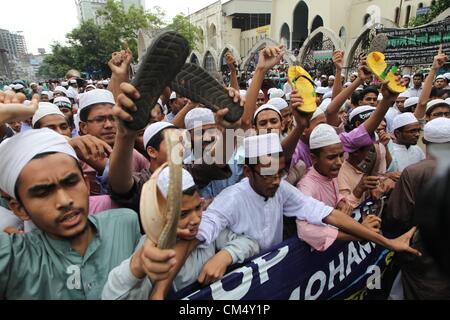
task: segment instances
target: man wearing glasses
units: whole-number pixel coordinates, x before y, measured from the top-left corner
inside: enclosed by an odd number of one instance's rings
[[[407,112],[397,116],[394,120],[393,128],[396,140],[391,151],[392,159],[391,165],[388,171],[393,172],[402,172],[407,167],[413,164],[415,164],[425,159],[425,155],[421,148],[417,146],[418,141],[421,133],[421,125],[413,113]]]
[[[98,138],[102,140],[112,147],[114,147],[117,129],[116,121],[113,115],[112,109],[115,104],[114,97],[110,91],[101,89],[96,89],[80,95],[80,106],[79,110],[80,124],[80,135],[90,135]],[[104,168],[90,168],[87,164],[83,164],[83,171],[88,177],[91,188],[91,195],[100,195],[107,194],[107,180],[109,164],[109,159],[106,158]],[[139,172],[147,168],[149,164],[147,160],[137,151],[133,149],[133,172]]]

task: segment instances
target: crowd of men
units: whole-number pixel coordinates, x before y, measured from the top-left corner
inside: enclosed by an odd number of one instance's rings
[[[130,129],[140,92],[131,85],[128,72],[133,57],[129,50],[114,53],[109,65],[112,72],[110,81],[80,81],[79,74],[72,69],[56,87],[45,87],[18,81],[0,91],[0,299],[162,299],[196,282],[208,285],[223,278],[230,266],[241,263],[277,246],[286,238],[296,236],[317,251],[326,251],[336,241],[368,240],[400,253],[395,257],[402,269],[391,296],[398,299],[450,299],[450,279],[436,264],[423,245],[416,223],[415,202],[423,187],[432,177],[438,164],[429,151],[432,145],[450,146],[450,74],[438,75],[449,58],[441,51],[435,56],[429,75],[399,76],[397,80],[409,89],[400,95],[389,91],[387,83],[376,83],[362,59],[358,71],[346,80],[342,77],[344,53],[338,50],[332,55],[336,74],[315,78],[317,111],[308,114],[301,111],[304,99],[289,81],[267,91],[261,90],[263,82],[283,60],[283,46],[262,49],[248,88],[240,87],[234,57],[226,56],[230,71],[229,96],[245,110],[237,123],[225,122],[226,110],[213,113],[210,109],[166,88],[152,110],[145,129],[138,131]],[[169,157],[164,134],[169,130],[185,135],[181,207],[176,246],[173,250],[160,250],[144,233],[139,213],[143,187],[156,172],[159,197],[168,198],[170,170],[165,165]],[[362,221],[356,222],[350,215],[365,201],[390,197],[384,216],[365,215]],[[214,161],[201,161],[211,154]]]

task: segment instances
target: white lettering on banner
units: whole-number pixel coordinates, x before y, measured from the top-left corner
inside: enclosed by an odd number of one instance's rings
[[[324,289],[326,282],[327,278],[326,274],[322,271],[318,271],[310,278],[306,289],[305,296],[305,300],[316,300],[322,293]],[[313,286],[316,281],[320,281],[320,286],[318,291],[317,291],[313,296],[311,291]]]
[[[81,288],[81,274],[80,267],[76,265],[71,265],[66,269],[66,273],[70,275],[67,280],[66,283],[68,290],[80,290]]]
[[[368,242],[364,245],[363,245],[359,242],[358,241],[359,246],[359,250],[361,258],[364,259],[366,258],[366,252],[368,256],[369,255],[371,254],[372,248],[375,248],[375,244],[371,242]]]
[[[297,301],[300,300],[300,286],[295,289],[294,290],[291,294],[289,300]]]
[[[338,256],[339,258],[339,264],[336,268],[334,260],[329,263],[330,279],[329,278],[328,290],[329,290],[333,289],[335,285],[334,284],[335,277],[339,272],[339,281],[341,282],[343,281],[345,277],[344,264],[344,256],[343,252],[340,252]]]
[[[251,267],[245,266],[232,273],[243,273],[243,278],[241,284],[237,287],[229,291],[225,290],[222,285],[222,281],[217,282],[212,285],[211,284],[211,288],[213,300],[239,300],[243,298],[249,291],[251,287],[253,276],[253,271]],[[264,259],[266,257],[274,253],[273,252],[261,257],[254,260],[253,263],[255,263],[257,267],[257,271],[259,274],[261,285],[269,280],[268,270],[280,262],[286,257],[289,252],[289,246],[284,247],[279,249],[277,255],[272,258],[268,261]]]
[[[348,248],[348,257],[346,273],[347,277],[351,272],[352,265],[355,261],[358,265],[362,262],[362,260],[358,254],[353,242],[350,242]]]
[[[370,266],[369,266],[366,273],[371,274],[368,278],[366,284],[367,288],[370,290],[375,290],[373,289],[381,290],[381,279],[382,273],[380,267],[376,265],[372,265]],[[373,273],[373,274],[370,273],[374,272]]]

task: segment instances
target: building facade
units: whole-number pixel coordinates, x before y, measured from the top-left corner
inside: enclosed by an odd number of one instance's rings
[[[80,23],[88,20],[93,19],[97,24],[101,24],[103,22],[96,15],[97,10],[103,8],[106,4],[107,0],[76,0],[76,4],[78,13],[78,18]],[[145,8],[145,0],[121,0],[122,4],[127,11],[132,5],[137,6],[141,6]]]
[[[6,50],[8,55],[10,59],[20,58],[27,55],[27,48],[24,36],[19,32],[11,32],[8,30],[0,29],[0,49]]]

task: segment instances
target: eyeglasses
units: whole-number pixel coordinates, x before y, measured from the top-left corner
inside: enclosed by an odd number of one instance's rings
[[[277,174],[271,175],[264,175],[259,172],[258,171],[253,169],[252,171],[256,173],[257,175],[261,177],[266,181],[272,181],[276,179],[280,179],[281,180],[287,177],[287,173],[284,169],[282,172],[278,172]]]
[[[440,112],[438,113],[432,113],[431,116],[434,117],[441,117],[450,118],[450,112]]]
[[[110,116],[98,116],[93,119],[89,120],[86,121],[89,123],[93,123],[99,125],[105,124],[108,121],[112,122],[110,123],[115,123],[116,121],[116,120],[113,115],[108,115]]]

